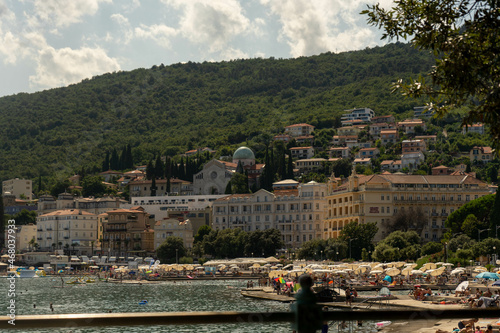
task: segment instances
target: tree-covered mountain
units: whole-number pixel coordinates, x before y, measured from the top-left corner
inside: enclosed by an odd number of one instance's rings
[[[44,176],[64,176],[84,166],[96,165],[100,167],[106,152],[131,145],[135,162],[145,162],[158,153],[172,156],[192,148],[208,146],[225,153],[240,143],[249,145],[264,142],[290,124],[304,122],[323,128],[332,128],[344,110],[356,107],[370,107],[378,114],[402,114],[423,103],[390,93],[390,84],[400,78],[406,78],[428,72],[433,64],[431,55],[420,52],[406,44],[397,43],[375,48],[337,54],[331,53],[293,59],[253,59],[214,63],[191,63],[154,66],[150,69],[137,69],[132,71],[105,74],[70,86],[29,94],[24,93],[0,98],[0,179],[15,177],[37,178],[40,174]]]

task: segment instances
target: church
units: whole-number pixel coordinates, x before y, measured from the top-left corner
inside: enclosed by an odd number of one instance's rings
[[[193,176],[193,190],[194,194],[206,195],[213,194],[224,194],[227,185],[236,171],[239,163],[248,174],[249,182],[249,186],[258,185],[259,178],[263,170],[264,164],[256,164],[255,160],[255,156],[252,150],[247,147],[240,147],[235,151],[231,162],[213,159],[205,165],[201,171]]]

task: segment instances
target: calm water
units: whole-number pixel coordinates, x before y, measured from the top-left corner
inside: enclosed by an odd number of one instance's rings
[[[252,312],[289,311],[289,304],[246,298],[240,295],[240,290],[246,286],[246,281],[229,280],[225,281],[207,281],[163,282],[156,284],[133,285],[129,284],[97,283],[82,285],[71,285],[65,284],[65,288],[54,288],[61,285],[60,278],[47,278],[16,279],[16,310],[18,315],[84,313],[123,312],[205,311],[247,311]],[[34,329],[29,332],[114,332],[235,332],[239,333],[248,332],[291,332],[290,323],[269,323],[265,325],[256,324],[212,325],[126,327],[53,329]],[[0,308],[5,309],[8,301],[7,294],[7,279],[0,279],[0,290],[4,291],[4,296],[0,297]],[[139,305],[140,300],[148,300],[148,305]],[[50,311],[49,304],[53,302],[54,312]]]

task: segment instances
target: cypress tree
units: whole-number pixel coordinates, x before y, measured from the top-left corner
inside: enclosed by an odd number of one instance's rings
[[[111,154],[110,161],[109,163],[110,169],[114,170],[118,170],[119,164],[119,159],[118,154],[116,148],[113,148],[113,150]]]
[[[127,151],[125,146],[124,146],[120,155],[118,169],[121,170],[125,170],[126,168],[126,159]]]
[[[133,169],[134,167],[133,158],[130,144],[127,145],[126,158],[126,164],[125,168],[128,169]]]
[[[170,193],[171,189],[171,182],[170,177],[167,178],[166,191],[168,193]]]
[[[102,165],[101,171],[104,172],[109,170],[110,168],[110,158],[109,151],[107,151],[106,154],[105,158]]]
[[[290,179],[294,179],[293,166],[293,161],[290,150],[289,152],[288,150],[288,157],[287,174],[287,178]]]
[[[152,161],[150,160],[147,165],[146,168],[146,179],[151,180],[155,175],[155,169],[154,169]]]
[[[495,237],[497,234],[497,227],[500,226],[500,193],[498,187],[495,196],[495,200],[490,212],[490,232],[489,232],[491,237]]]
[[[182,156],[179,165],[178,179],[186,180],[186,175],[184,161],[183,157]]]
[[[160,178],[164,175],[164,166],[160,156],[159,153],[156,159],[154,168],[155,170],[155,175]]]
[[[230,180],[227,185],[225,190],[225,194],[232,194],[232,185]]]
[[[156,196],[157,187],[156,184],[156,176],[154,175],[153,174],[151,186],[150,191],[151,189],[151,194],[149,195],[153,196]]]

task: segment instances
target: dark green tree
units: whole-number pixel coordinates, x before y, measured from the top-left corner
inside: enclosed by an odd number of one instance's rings
[[[489,232],[491,237],[496,237],[498,234],[498,230],[496,230],[500,228],[500,197],[498,187],[496,193],[494,196],[494,202],[491,208],[489,216],[490,223],[489,226],[490,230]]]
[[[166,237],[166,240],[157,248],[156,253],[159,260],[163,263],[175,263],[177,259],[182,257],[186,255],[186,250],[183,244],[182,238],[174,236]]]
[[[289,149],[287,153],[288,154],[287,167],[287,173],[286,178],[289,179],[294,179],[293,164],[293,160],[291,155],[291,151]]]
[[[103,179],[99,176],[87,176],[81,180],[81,186],[83,187],[82,194],[85,197],[93,196],[96,197],[102,197],[106,192],[106,187],[103,183]]]
[[[486,0],[417,0],[413,1],[398,1],[393,8],[387,10],[376,4],[361,13],[368,14],[368,23],[377,26],[383,30],[383,38],[394,39],[407,39],[418,49],[432,51],[436,59],[435,66],[428,75],[430,80],[422,77],[405,85],[401,79],[393,88],[401,90],[403,94],[415,97],[427,96],[438,115],[443,116],[458,106],[466,106],[469,111],[462,122],[469,124],[480,121],[490,125],[490,131],[497,146],[500,142],[500,118],[498,112],[500,101],[500,89],[498,85],[500,81],[500,65],[498,58],[500,39],[500,23],[498,7],[498,1]]]
[[[153,175],[152,180],[150,191],[151,191],[150,194],[152,196],[156,196],[157,189],[156,182],[156,177],[154,176]]]
[[[103,172],[110,170],[110,158],[109,151],[107,151],[105,157],[104,161],[103,162],[101,170]]]
[[[63,179],[65,180],[58,180],[52,187],[50,192],[52,196],[57,197],[59,194],[67,192],[69,187],[71,186],[71,184],[68,179]]]
[[[164,164],[159,154],[158,154],[156,159],[154,168],[155,172],[156,178],[162,178],[165,172],[164,169]]]
[[[212,229],[210,226],[206,225],[202,225],[198,230],[196,235],[194,237],[194,243],[201,243],[203,240],[204,236],[209,234],[212,230]]]
[[[350,244],[351,256],[356,259],[361,259],[361,252],[363,248],[369,250],[373,250],[373,239],[378,231],[377,223],[368,223],[360,224],[356,222],[351,222],[345,226],[342,230],[340,234],[340,239]]]
[[[118,170],[119,168],[119,157],[116,148],[113,148],[110,159],[109,165],[111,170]]]

